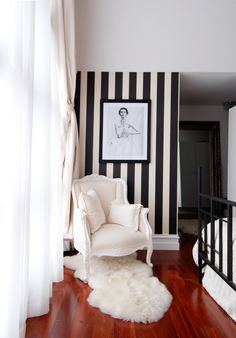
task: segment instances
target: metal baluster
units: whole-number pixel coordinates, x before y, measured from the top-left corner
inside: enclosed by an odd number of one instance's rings
[[[227,236],[227,276],[229,281],[232,281],[232,206],[228,205],[228,210],[227,208],[228,214],[228,219]]]
[[[210,233],[211,231],[210,239],[210,247],[211,245],[210,252],[211,264],[215,265],[215,221],[213,217],[212,218],[213,208],[213,202],[211,198],[210,203],[210,208],[211,220],[211,224],[210,229],[211,227]]]
[[[208,240],[208,217],[205,213],[204,218],[204,249],[205,255],[208,259],[208,246],[207,248]]]
[[[222,272],[222,267],[223,269],[222,263],[223,247],[223,243],[222,228],[222,218],[220,218],[219,221],[219,271]]]
[[[199,283],[202,283],[202,269],[203,267],[201,255],[202,253],[202,219],[201,204],[202,200],[201,196],[202,178],[202,169],[200,166],[198,169],[198,263],[199,267],[198,272],[198,277]]]

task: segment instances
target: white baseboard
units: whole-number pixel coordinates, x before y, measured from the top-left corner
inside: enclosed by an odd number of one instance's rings
[[[179,235],[165,234],[155,234],[152,236],[153,242],[153,249],[156,250],[179,250]]]

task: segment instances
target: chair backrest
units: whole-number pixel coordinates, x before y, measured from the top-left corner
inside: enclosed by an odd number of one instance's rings
[[[127,198],[127,187],[126,183],[123,179],[117,178],[109,178],[105,176],[92,174],[84,177],[81,179],[77,179],[73,180],[72,191],[74,203],[78,206],[78,199],[81,192],[86,192],[90,190],[90,189],[94,189],[100,198],[102,205],[104,211],[107,217],[109,210],[109,206],[112,201],[116,201],[118,203],[128,203]]]

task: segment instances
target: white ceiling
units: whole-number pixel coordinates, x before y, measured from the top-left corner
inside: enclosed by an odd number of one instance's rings
[[[222,105],[223,102],[236,101],[236,73],[214,72],[184,72],[180,74],[180,105]]]

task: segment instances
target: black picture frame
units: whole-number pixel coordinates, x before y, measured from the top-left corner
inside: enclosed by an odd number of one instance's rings
[[[151,107],[151,100],[107,100],[100,100],[100,142],[99,163],[105,163],[109,162],[116,163],[150,163],[150,129]]]

